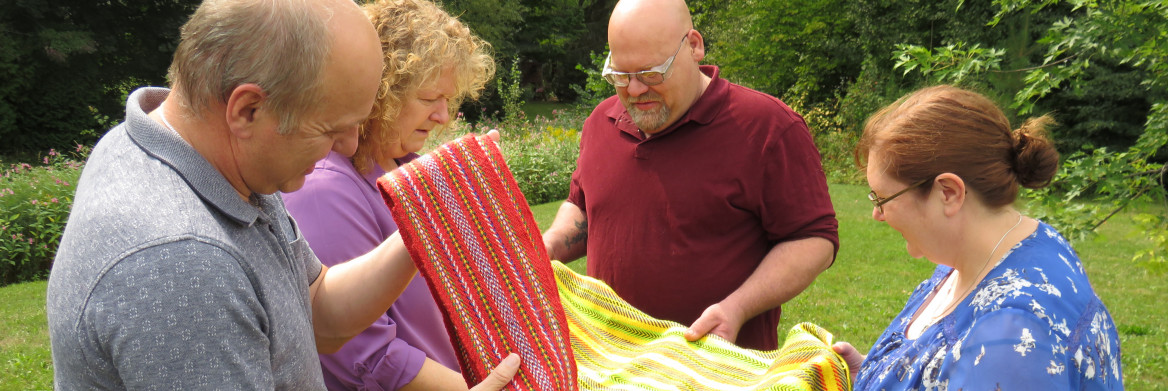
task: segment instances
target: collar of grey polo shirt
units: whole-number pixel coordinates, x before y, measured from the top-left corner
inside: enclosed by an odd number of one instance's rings
[[[147,116],[148,112],[157,108],[169,93],[169,89],[150,87],[136,90],[129,98],[127,104],[127,130],[130,137],[148,154],[174,169],[203,200],[217,209],[222,213],[236,220],[241,224],[250,226],[261,216],[260,211],[250,203],[243,200],[223,175],[178,134]]]

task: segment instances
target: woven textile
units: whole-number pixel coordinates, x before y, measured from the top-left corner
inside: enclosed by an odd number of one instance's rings
[[[476,384],[510,351],[523,355],[522,369],[508,389],[568,390],[577,388],[589,390],[851,390],[846,364],[830,348],[832,335],[812,324],[801,324],[792,329],[780,350],[764,352],[740,348],[714,335],[690,344],[683,337],[684,325],[655,319],[628,305],[600,281],[575,274],[561,263],[549,261],[529,208],[494,143],[466,135],[380,178],[378,185],[391,208],[411,255],[442,308],[468,384]]]
[[[689,344],[683,336],[686,326],[670,321],[655,319],[632,307],[601,281],[576,274],[559,262],[553,262],[560,298],[564,306],[578,367],[580,390],[634,389],[639,390],[787,390],[823,391],[852,390],[847,367],[840,357],[831,351],[832,335],[818,326],[808,323],[799,324],[790,330],[782,347],[774,351],[760,351],[741,348],[721,338],[711,336]]]
[[[555,290],[555,281],[541,237],[524,197],[509,172],[495,143],[467,136],[442,146],[378,179],[378,186],[390,207],[410,254],[443,311],[449,335],[458,355],[463,374],[469,385],[481,382],[495,365],[512,352],[520,354],[522,362],[519,372],[507,388],[515,390],[570,390],[576,387],[576,371],[564,315]]]

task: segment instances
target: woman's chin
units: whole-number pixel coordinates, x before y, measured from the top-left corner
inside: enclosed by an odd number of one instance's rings
[[[906,241],[906,250],[909,256],[915,259],[923,258],[923,254],[917,248]]]

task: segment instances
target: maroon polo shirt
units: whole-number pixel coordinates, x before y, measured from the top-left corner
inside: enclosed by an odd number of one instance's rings
[[[601,103],[584,123],[577,169],[573,174],[569,201],[581,208],[588,218],[587,273],[609,284],[623,299],[651,316],[690,325],[709,306],[723,300],[748,278],[771,248],[780,242],[819,236],[832,242],[838,251],[838,227],[818,153],[803,119],[777,98],[719,79],[717,66],[702,66],[700,70],[713,78],[704,94],[678,121],[651,138],[644,139],[615,95]],[[768,350],[777,348],[777,327],[781,308],[775,308],[745,323],[736,340],[740,346]]]

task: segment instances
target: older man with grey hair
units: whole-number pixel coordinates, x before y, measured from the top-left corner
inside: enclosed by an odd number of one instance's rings
[[[350,156],[356,147],[358,126],[370,113],[383,69],[380,42],[371,24],[351,0],[205,0],[186,25],[170,71],[173,89],[143,88],[129,96],[126,120],[98,142],[79,182],[74,205],[49,281],[47,307],[56,383],[58,389],[324,389],[317,352],[332,352],[369,325],[392,304],[416,272],[399,237],[393,237],[363,257],[328,269],[312,253],[276,192],[298,190],[316,162],[332,150]],[[478,389],[500,389],[518,369],[518,356],[512,355]],[[418,384],[425,389],[467,389],[465,384]]]

